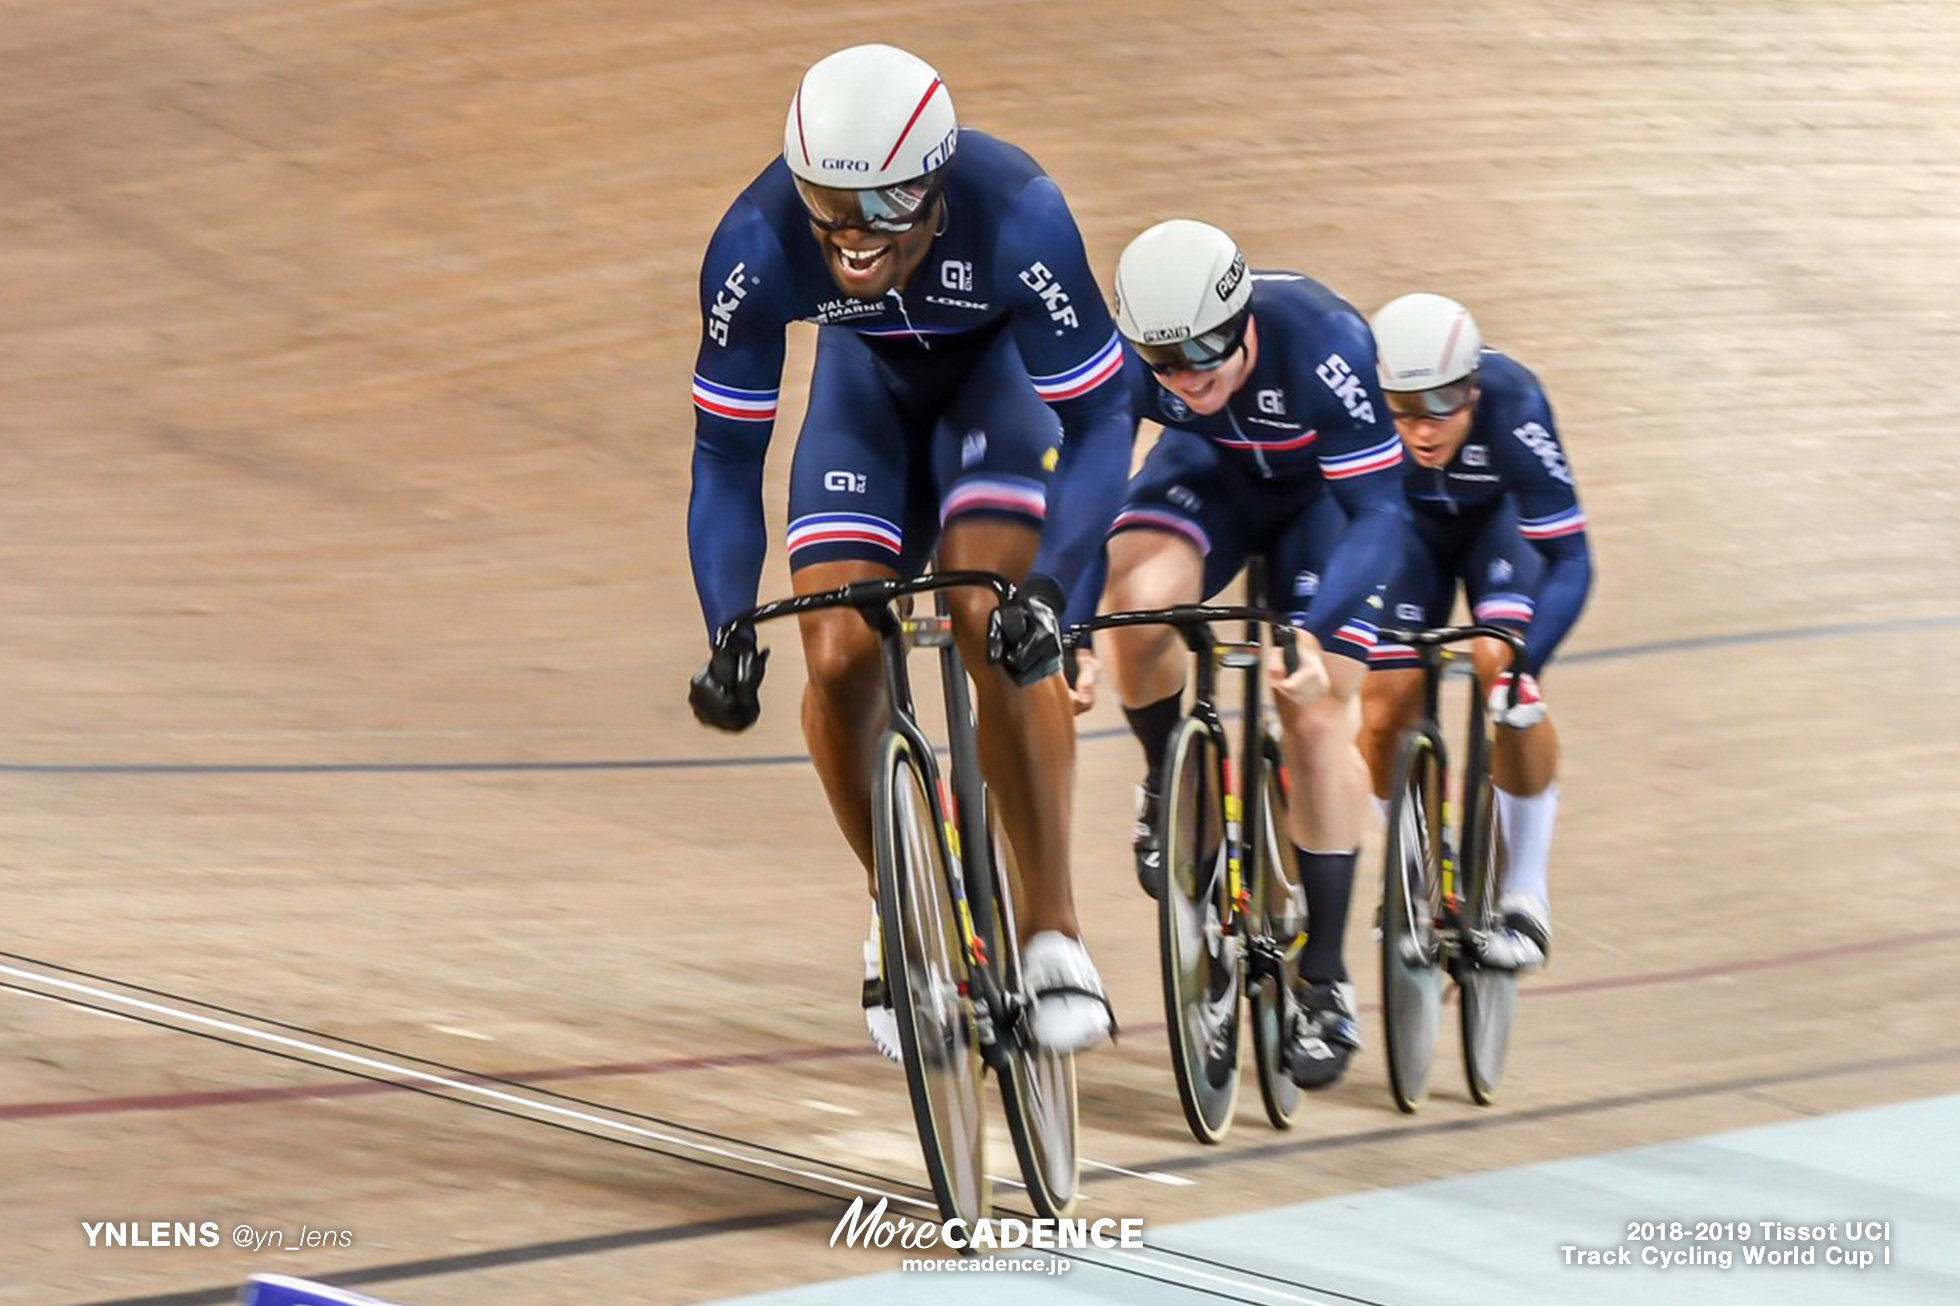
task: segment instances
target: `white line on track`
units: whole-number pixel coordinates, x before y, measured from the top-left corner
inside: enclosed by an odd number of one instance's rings
[[[379,1074],[428,1085],[611,1132],[649,1140],[730,1161],[740,1165],[817,1182],[831,1188],[889,1199],[893,1204],[922,1209],[936,1215],[936,1204],[777,1162],[514,1093],[269,1032],[1,963],[0,973],[145,1013],[162,1016],[276,1047],[293,1050]]]

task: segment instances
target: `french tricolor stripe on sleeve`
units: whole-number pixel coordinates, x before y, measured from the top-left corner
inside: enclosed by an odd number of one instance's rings
[[[1586,518],[1582,509],[1576,505],[1570,509],[1547,517],[1520,521],[1520,532],[1526,540],[1547,540],[1581,533],[1586,527]]]
[[[731,420],[753,422],[772,422],[777,415],[779,390],[747,390],[710,381],[698,374],[693,375],[692,393],[695,406],[705,412]]]
[[[1031,377],[1036,394],[1046,402],[1054,403],[1078,397],[1093,390],[1121,372],[1123,355],[1119,336],[1113,332],[1106,345],[1087,361],[1075,368],[1063,373]]]
[[[1346,479],[1398,466],[1402,460],[1402,444],[1399,436],[1392,436],[1380,444],[1356,453],[1334,457],[1322,456],[1320,460],[1321,471],[1326,478],[1332,480]]]

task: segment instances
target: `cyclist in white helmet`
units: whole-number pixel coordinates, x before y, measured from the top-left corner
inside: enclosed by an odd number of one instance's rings
[[[742,731],[756,720],[766,655],[750,637],[715,637],[731,616],[753,605],[764,555],[763,466],[777,411],[787,323],[817,323],[817,358],[790,475],[787,551],[798,594],[939,566],[997,571],[1021,582],[1020,600],[1000,609],[981,591],[954,591],[956,631],[976,688],[983,767],[1026,882],[1024,972],[1035,995],[1034,1036],[1056,1049],[1081,1049],[1107,1036],[1111,1018],[1075,915],[1068,876],[1074,735],[1061,667],[1057,614],[1120,503],[1133,433],[1118,380],[1123,354],[1062,193],[1026,153],[983,133],[959,128],[947,87],[923,60],[887,45],[843,49],[812,66],[798,83],[785,120],[783,152],[735,199],[711,240],[701,272],[702,336],[694,373],[695,445],[688,554],[713,647],[689,691],[694,714],[708,726]],[[801,718],[812,757],[841,830],[869,874],[873,862],[868,771],[886,711],[876,637],[853,610],[809,615],[800,625],[809,674]],[[864,968],[866,1021],[880,1050],[897,1059],[897,1025],[878,971],[875,908]]]
[[[1550,953],[1549,852],[1557,805],[1558,738],[1536,681],[1580,614],[1593,577],[1584,515],[1545,394],[1532,372],[1502,353],[1482,347],[1481,333],[1467,308],[1440,295],[1417,292],[1387,303],[1373,318],[1383,389],[1410,457],[1402,484],[1413,515],[1409,555],[1391,598],[1398,625],[1445,625],[1460,585],[1476,622],[1517,630],[1527,639],[1519,706],[1508,709],[1508,651],[1494,640],[1472,646],[1476,670],[1499,726],[1492,759],[1500,832],[1506,850],[1498,903],[1506,928],[1480,945],[1487,962],[1524,969],[1542,966]],[[1421,682],[1413,649],[1380,645],[1366,692],[1366,747],[1378,801],[1386,802],[1399,735],[1420,711]]]
[[[1401,448],[1376,385],[1374,346],[1362,315],[1325,286],[1297,272],[1252,272],[1227,233],[1201,222],[1174,219],[1145,231],[1122,253],[1115,280],[1118,326],[1136,354],[1127,376],[1133,416],[1166,428],[1130,486],[1108,542],[1107,610],[1126,610],[1195,602],[1224,590],[1251,554],[1266,554],[1271,594],[1252,596],[1300,623],[1301,670],[1288,676],[1276,650],[1269,665],[1294,792],[1290,828],[1311,923],[1296,975],[1302,1015],[1289,1038],[1288,1069],[1301,1085],[1320,1089],[1338,1080],[1361,1039],[1342,948],[1357,851],[1367,813],[1367,776],[1355,739],[1382,589],[1398,561],[1406,516],[1400,492]],[[1154,896],[1163,876],[1157,832],[1160,765],[1181,711],[1189,660],[1174,630],[1144,626],[1104,632],[1100,648],[1146,763],[1134,849],[1139,877]]]

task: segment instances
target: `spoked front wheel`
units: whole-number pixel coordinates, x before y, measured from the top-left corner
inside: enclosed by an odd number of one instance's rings
[[[1413,1114],[1425,1096],[1439,1030],[1442,978],[1438,927],[1443,849],[1443,769],[1432,737],[1418,729],[1405,737],[1398,754],[1390,803],[1380,942],[1385,1039],[1391,1091],[1400,1110]]]
[[[1465,948],[1456,965],[1460,994],[1460,1025],[1465,1074],[1472,1097],[1479,1105],[1492,1105],[1504,1075],[1515,1012],[1517,973],[1479,965],[1473,950]],[[1466,779],[1465,837],[1462,844],[1466,891],[1462,914],[1465,929],[1483,934],[1501,927],[1497,906],[1502,852],[1488,760],[1488,739],[1474,734]],[[1483,726],[1481,720],[1473,720],[1473,731]]]
[[[1252,945],[1263,958],[1248,970],[1247,991],[1255,1061],[1262,1100],[1270,1123],[1279,1130],[1291,1127],[1303,1094],[1286,1069],[1284,1058],[1294,1003],[1287,977],[1304,942],[1307,923],[1305,901],[1288,831],[1289,790],[1278,740],[1269,734],[1262,737],[1263,760],[1260,811],[1248,843],[1255,851],[1249,890],[1252,907]]]
[[[1004,1113],[1032,1207],[1038,1216],[1063,1220],[1073,1213],[1079,1187],[1078,1114],[1074,1055],[1037,1048],[1029,1038],[1011,1040],[1007,1052],[1007,1072],[998,1079]],[[1013,905],[1018,886],[1011,851],[996,820],[991,825],[996,900],[999,905],[1001,962],[997,970],[1004,992],[1024,998],[1019,939]]]
[[[1161,968],[1172,1068],[1188,1125],[1199,1142],[1216,1143],[1230,1130],[1239,1086],[1239,1019],[1242,979],[1239,938],[1227,930],[1233,914],[1225,826],[1226,794],[1219,791],[1223,769],[1214,738],[1199,719],[1186,718],[1172,735],[1167,754],[1159,836],[1166,881],[1159,899]]]
[[[943,1218],[972,1220],[988,1215],[992,1196],[984,1158],[984,1112],[981,1089],[982,1062],[968,997],[966,937],[953,902],[943,824],[924,765],[904,736],[892,731],[882,741],[874,774],[874,846],[880,906],[883,966],[898,1020],[902,1056],[925,1164]]]

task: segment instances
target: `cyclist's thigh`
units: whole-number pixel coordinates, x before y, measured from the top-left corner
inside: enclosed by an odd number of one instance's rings
[[[1244,480],[1209,440],[1187,431],[1167,429],[1130,482],[1122,506],[1111,528],[1111,539],[1133,532],[1161,533],[1183,539],[1203,558],[1201,597],[1208,598],[1225,589],[1252,551],[1241,504]],[[1112,549],[1112,573],[1119,557]]]
[[[833,326],[819,329],[817,356],[810,385],[807,410],[795,450],[790,477],[788,555],[792,572],[814,565],[844,561],[875,564],[904,572],[914,552],[908,512],[917,479],[908,422],[894,399],[891,374],[853,333]]]
[[[1315,634],[1325,652],[1368,667],[1384,609],[1383,586],[1362,598],[1351,610],[1340,612],[1324,611],[1317,602],[1322,576],[1348,526],[1346,516],[1334,496],[1323,489],[1310,500],[1294,509],[1289,522],[1268,544],[1269,603]]]
[[[1457,559],[1456,573],[1462,582],[1474,622],[1523,632],[1529,627],[1534,607],[1534,595],[1542,577],[1542,563],[1535,548],[1522,538],[1514,509],[1507,500],[1493,507]]]
[[[933,427],[931,455],[938,528],[942,530],[957,519],[992,520],[1025,526],[1038,532],[1045,518],[1048,486],[1059,454],[1062,427],[1052,410],[1038,397],[1010,332],[1003,329],[981,351]]]
[[[1415,511],[1404,533],[1400,565],[1384,596],[1384,624],[1405,628],[1420,629],[1447,624],[1454,602],[1457,582],[1445,532],[1439,532],[1421,511]],[[1421,664],[1412,646],[1379,639],[1370,656],[1371,671],[1392,672],[1417,670]]]

